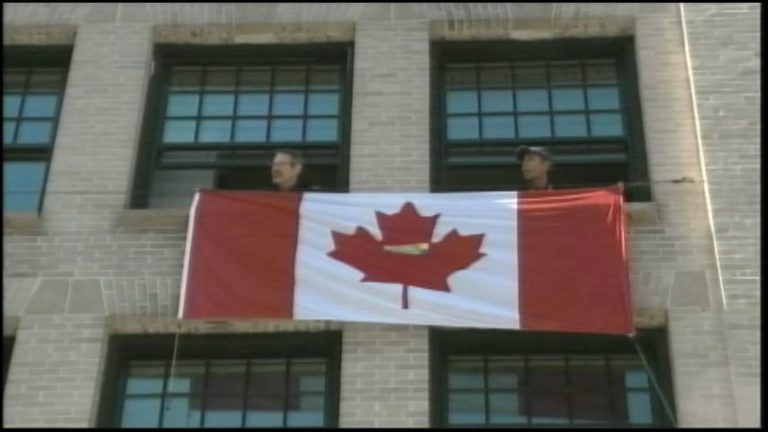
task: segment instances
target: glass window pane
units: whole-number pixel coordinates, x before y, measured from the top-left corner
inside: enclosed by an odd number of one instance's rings
[[[524,363],[522,358],[515,357],[509,358],[496,358],[489,361],[488,366],[488,371],[489,375],[488,382],[489,388],[494,389],[511,389],[518,388],[521,384],[521,380],[524,373]]]
[[[28,91],[60,91],[63,87],[63,80],[64,76],[62,71],[53,71],[39,70],[32,73],[28,85]]]
[[[649,383],[647,373],[643,370],[629,370],[625,372],[625,384],[626,388],[641,389],[648,388]]]
[[[13,141],[14,134],[17,122],[13,121],[4,121],[3,124],[4,128],[3,129],[3,144],[11,144]]]
[[[285,393],[285,386],[286,362],[281,360],[252,360],[250,366],[249,389],[249,396],[260,396],[275,394],[281,395]],[[282,401],[279,405],[282,406]]]
[[[462,91],[448,91],[446,97],[447,113],[474,113],[478,111],[478,96],[476,91],[460,90]]]
[[[163,143],[187,143],[194,142],[196,120],[166,120],[165,125],[163,139]]]
[[[549,115],[522,115],[517,118],[518,124],[518,136],[522,138],[533,137],[547,137],[551,136],[551,128]]]
[[[26,73],[19,71],[3,71],[3,91],[16,90],[23,90],[26,78]]]
[[[527,423],[527,417],[525,414],[525,409],[521,398],[517,392],[494,392],[489,395],[489,424],[523,424]]]
[[[21,193],[5,192],[3,198],[3,210],[6,212],[35,212],[38,210],[40,202],[40,193]]]
[[[569,136],[577,137],[588,136],[587,129],[586,115],[582,114],[562,114],[554,116],[555,136],[562,137],[571,137]]]
[[[536,390],[547,391],[551,391],[565,387],[566,382],[565,371],[565,360],[563,356],[551,355],[553,356],[533,356],[529,357],[529,366],[527,376],[527,383],[528,387]]]
[[[267,120],[237,120],[235,128],[235,142],[262,142],[266,141]]]
[[[239,86],[240,90],[269,90],[271,85],[271,70],[267,67],[257,67],[253,68],[241,68]]]
[[[481,392],[477,393],[453,393],[449,394],[448,411],[448,423],[451,425],[467,425],[471,424],[478,425],[485,425],[485,395]]]
[[[3,187],[4,191],[3,198],[3,206],[5,211],[10,212],[30,212],[37,211],[43,186],[46,164],[45,162],[3,162]]]
[[[612,422],[612,415],[610,407],[610,400],[606,393],[580,392],[577,397],[571,399],[574,423],[591,423],[606,424]]]
[[[167,392],[172,393],[192,393],[201,391],[205,372],[205,366],[203,362],[195,361],[178,362],[174,369],[173,376],[168,378],[168,387]]]
[[[509,64],[501,67],[489,67],[487,66],[480,69],[480,85],[483,87],[498,87],[509,88],[512,84],[512,70]]]
[[[37,95],[28,94],[25,98],[22,114],[23,117],[53,117],[55,113],[58,96],[49,94]]]
[[[277,115],[302,115],[304,112],[304,93],[274,93],[273,97],[272,114]]]
[[[577,62],[571,64],[564,64],[552,65],[550,68],[550,82],[555,85],[582,84],[582,71],[580,66]]]
[[[528,89],[524,90],[516,90],[517,104],[517,110],[521,112],[541,111],[545,111],[549,110],[548,91],[545,89]]]
[[[580,110],[585,110],[584,91],[582,88],[554,88],[551,90],[552,98],[553,111]]]
[[[514,116],[510,115],[498,116],[482,116],[482,138],[486,138],[490,139],[495,138],[513,138],[515,132],[514,127]]]
[[[207,90],[232,90],[235,88],[236,72],[234,67],[223,67],[221,68],[210,68],[206,69],[204,87]]]
[[[157,427],[159,422],[160,406],[161,401],[159,397],[129,397],[124,400],[120,427]]]
[[[137,362],[129,367],[125,393],[129,395],[144,394],[158,394],[162,393],[165,376],[165,368],[163,363],[159,362],[154,362],[147,364]]]
[[[614,61],[596,61],[586,63],[587,82],[592,83],[613,83],[617,82],[616,67]]]
[[[464,117],[453,116],[449,116],[447,122],[447,135],[448,139],[471,139],[479,137],[479,119],[475,116]]]
[[[307,124],[306,141],[336,141],[338,136],[337,130],[338,130],[337,118],[329,119],[313,119],[311,118],[307,120]]]
[[[234,105],[234,94],[204,94],[202,102],[202,116],[232,116]]]
[[[627,394],[627,401],[629,420],[629,424],[652,424],[653,420],[650,396],[648,392],[642,392],[634,391]]]
[[[21,100],[21,95],[4,94],[3,99],[3,118],[12,118],[18,116]]]
[[[206,394],[226,395],[232,397],[244,393],[246,365],[245,360],[215,360],[210,362],[206,387]]]
[[[283,410],[249,410],[246,414],[245,427],[279,427],[283,426]]]
[[[594,88],[589,88],[587,91],[589,108],[592,110],[605,109],[619,109],[619,98],[618,89],[615,87],[596,87]]]
[[[198,139],[199,142],[229,142],[230,138],[232,122],[231,120],[200,120],[200,129]]]
[[[224,397],[209,395],[206,402],[206,411],[204,419],[204,427],[240,427],[242,423],[244,400],[240,397]]]
[[[289,399],[289,408],[287,412],[287,426],[322,426],[324,422],[324,396],[309,396],[303,395],[295,398],[297,403],[292,403],[293,401]]]
[[[621,115],[617,113],[615,114],[590,114],[590,127],[592,136],[619,136],[623,135],[623,129],[621,121]]]
[[[339,94],[334,92],[335,93],[310,93],[308,97],[308,114],[313,115],[337,115],[339,112]]]
[[[271,121],[270,130],[270,141],[280,142],[293,141],[301,141],[302,137],[302,133],[303,121],[300,119],[277,119]]]
[[[483,90],[481,93],[481,106],[483,112],[510,112],[514,111],[514,99],[512,90]]]
[[[518,87],[526,87],[546,85],[547,78],[546,73],[546,68],[542,66],[529,66],[517,65],[515,68],[515,85]]]
[[[446,71],[445,79],[447,88],[473,88],[477,86],[477,82],[476,71],[474,67],[453,67],[449,66]]]
[[[243,93],[238,96],[237,114],[241,116],[258,115],[267,115],[269,108],[269,100],[270,96],[269,93]]]
[[[296,361],[291,364],[291,378],[299,381],[299,391],[303,392],[316,391],[325,391],[325,364],[323,360],[314,360],[310,361]]]
[[[52,121],[21,121],[19,124],[19,129],[16,141],[17,144],[51,144]]]
[[[274,80],[274,88],[277,90],[302,90],[305,88],[306,80],[306,68],[302,67],[298,68],[294,67],[283,67],[279,68],[276,68]]]
[[[483,363],[481,359],[475,360],[450,360],[448,366],[448,389],[484,389],[483,367]]]
[[[191,396],[184,396],[174,397],[170,396],[166,398],[165,402],[162,427],[199,427],[202,416],[202,404],[198,394]]]
[[[570,374],[570,378],[572,386],[581,392],[588,393],[593,393],[597,390],[607,389],[608,383],[607,378],[606,361],[604,357],[584,357],[573,357],[569,360]]]
[[[563,396],[544,393],[538,394],[528,395],[530,406],[531,423],[536,424],[561,424],[568,423],[569,416],[568,412],[569,408],[567,398]]]
[[[201,85],[201,80],[202,74],[201,68],[196,67],[192,68],[186,67],[178,67],[172,69],[170,83],[170,90],[199,90]]]
[[[199,99],[199,94],[183,94],[173,93],[169,95],[167,107],[166,116],[172,117],[175,116],[197,116]]]
[[[338,89],[340,81],[340,69],[337,67],[313,67],[310,74],[310,89]]]

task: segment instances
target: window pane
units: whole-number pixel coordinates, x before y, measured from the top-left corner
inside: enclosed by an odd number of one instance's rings
[[[209,396],[213,394],[218,395],[226,395],[232,397],[240,395],[244,392],[245,376],[245,369],[246,365],[245,360],[215,360],[210,362],[208,375],[208,379],[206,385],[206,392]]]
[[[21,121],[19,124],[19,129],[16,143],[21,144],[50,144],[52,128],[52,121]]]
[[[520,65],[515,67],[515,85],[518,87],[525,87],[546,85],[546,68],[542,66],[524,66]]]
[[[26,77],[26,73],[19,71],[3,71],[3,91],[14,90],[23,90]]]
[[[604,358],[600,357],[591,357],[574,358],[572,357],[569,362],[571,384],[577,391],[585,393],[592,393],[597,390],[606,389],[608,385],[607,378],[606,362]]]
[[[291,378],[298,380],[300,392],[317,391],[325,391],[325,364],[323,360],[312,360],[310,361],[295,361],[291,366]]]
[[[287,426],[322,426],[324,422],[324,396],[302,396],[298,398],[298,409],[289,409],[287,413]]]
[[[276,74],[274,78],[275,81],[274,86],[276,90],[302,90],[305,88],[306,80],[306,69],[302,67],[300,68],[290,67],[276,68]]]
[[[18,116],[21,100],[21,95],[14,95],[4,94],[3,99],[3,118],[12,118]]]
[[[449,424],[454,425],[465,425],[470,424],[481,425],[485,424],[485,397],[483,393],[453,393],[449,394],[448,419]]]
[[[3,175],[4,179],[3,186],[5,192],[37,192],[42,189],[46,165],[46,162],[3,162],[4,171]]]
[[[168,143],[187,143],[194,142],[196,120],[167,120],[165,123],[163,142]]]
[[[480,71],[480,84],[484,87],[511,87],[512,83],[512,70],[510,65],[499,67],[483,67]]]
[[[262,142],[266,141],[267,120],[236,120],[235,137],[235,142]]]
[[[199,142],[230,142],[230,137],[232,121],[230,120],[200,120]]]
[[[506,116],[482,116],[482,138],[514,138],[514,116],[510,115]]]
[[[549,115],[522,115],[518,117],[518,133],[519,137],[547,137],[551,136],[551,128]]]
[[[246,414],[246,418],[245,427],[279,427],[283,426],[283,410],[271,410],[265,411],[249,410]]]
[[[555,85],[572,84],[582,84],[582,73],[581,68],[578,63],[570,64],[552,65],[550,68],[550,82]]]
[[[285,385],[286,363],[282,361],[262,360],[253,360],[250,366],[250,371],[246,421],[246,426],[255,426],[266,427],[283,425],[283,412],[285,408]],[[299,391],[295,387],[293,391]]]
[[[339,111],[339,97],[338,93],[310,93],[308,101],[308,114],[323,115],[336,115]]]
[[[594,88],[589,88],[587,91],[589,108],[592,110],[605,109],[619,109],[619,100],[618,89],[614,87],[596,87]]]
[[[582,88],[555,88],[551,90],[552,94],[552,103],[554,111],[579,110],[585,110],[584,91]]]
[[[523,424],[527,422],[525,411],[522,400],[517,392],[494,392],[489,395],[489,424]]]
[[[241,116],[254,115],[264,115],[268,114],[269,106],[269,100],[270,96],[269,93],[243,93],[238,96],[237,114]]]
[[[306,141],[337,141],[337,131],[338,127],[337,123],[337,119],[333,118],[334,119],[308,119],[307,124]]]
[[[170,117],[175,116],[197,116],[199,99],[199,94],[170,94],[168,100],[166,115]]]
[[[514,109],[514,99],[512,90],[483,90],[481,93],[481,106],[483,112],[512,112]]]
[[[31,74],[28,86],[28,91],[58,91],[63,88],[63,73],[58,71],[36,71]]]
[[[15,130],[17,122],[13,121],[4,121],[3,124],[4,128],[3,129],[3,144],[11,144],[13,141],[13,137]]]
[[[555,136],[561,137],[568,136],[572,136],[576,137],[587,136],[587,130],[586,115],[582,114],[563,114],[554,116]]]
[[[446,72],[446,88],[472,88],[476,87],[476,70],[472,67],[449,67]]]
[[[571,398],[574,423],[595,423],[606,424],[612,422],[610,403],[609,397],[605,394],[589,392],[580,392],[576,397]]]
[[[450,360],[448,366],[448,389],[484,389],[483,364],[482,360],[477,360]]]
[[[272,113],[275,115],[302,115],[304,111],[304,93],[274,93],[273,100]]]
[[[448,91],[446,97],[447,113],[474,113],[478,111],[478,106],[477,91],[469,91],[463,90],[461,91]]]
[[[282,142],[289,141],[301,141],[302,137],[302,131],[303,121],[300,119],[277,119],[271,121],[270,134],[270,141]]]
[[[230,116],[233,114],[234,102],[234,94],[203,94],[202,116]]]
[[[160,397],[143,397],[133,398],[129,397],[124,400],[122,412],[122,417],[120,426],[125,427],[158,427],[160,409]]]
[[[543,391],[550,391],[565,387],[566,382],[565,375],[565,361],[563,356],[531,356],[529,359],[529,365],[527,377],[527,383],[530,388]]]
[[[479,137],[479,124],[478,117],[474,116],[466,117],[448,116],[448,128],[447,133],[448,139],[470,139]]]
[[[167,397],[165,402],[162,427],[199,427],[202,416],[202,405],[199,399],[199,395],[191,396]]]
[[[649,392],[642,392],[634,391],[627,394],[627,402],[629,418],[629,424],[653,424],[653,419]]]
[[[167,392],[172,393],[184,393],[197,392],[201,391],[205,371],[205,367],[202,362],[190,361],[185,362],[180,362],[175,366],[173,376],[168,378],[168,387]]]
[[[223,68],[208,68],[206,71],[204,87],[207,90],[231,90],[235,88],[235,81],[236,77],[235,68],[227,67]]]
[[[49,94],[41,95],[32,95],[28,94],[25,98],[22,116],[25,117],[53,117],[55,113],[58,96]]]
[[[340,71],[338,67],[313,67],[310,76],[310,88],[315,89],[338,89],[340,81]]]
[[[173,68],[171,73],[170,86],[170,90],[199,90],[201,85],[201,68]]]
[[[524,373],[524,363],[522,358],[516,358],[499,358],[488,361],[488,371],[489,375],[488,382],[489,388],[494,389],[514,389],[521,385],[521,378]]]
[[[158,394],[162,393],[165,376],[164,378],[165,369],[163,363],[157,363],[153,362],[148,364],[134,364],[130,366],[125,391],[127,395],[142,394]]]
[[[7,192],[4,194],[3,209],[7,212],[35,212],[39,209],[40,193],[19,193]]]
[[[204,423],[204,427],[239,427],[242,423],[243,405],[243,401],[242,397],[225,397],[208,395]]]
[[[262,67],[264,68],[243,68],[240,73],[239,89],[243,90],[269,90],[271,83],[271,73],[270,68]]]
[[[616,67],[613,61],[604,62],[606,61],[601,62],[590,62],[586,64],[587,82],[592,83],[613,83],[617,82]]]
[[[643,370],[629,370],[625,372],[625,384],[626,388],[641,389],[648,388],[649,383],[647,373]]]
[[[591,134],[594,136],[619,136],[623,135],[623,128],[621,122],[621,115],[617,113],[615,114],[590,114],[590,120]]]
[[[516,90],[517,102],[517,110],[521,112],[540,111],[547,111],[549,108],[548,93],[547,89],[529,89],[525,90]]]
[[[543,393],[537,394],[529,395],[531,422],[534,424],[561,424],[568,423],[569,419],[568,412],[568,402],[567,397]]]

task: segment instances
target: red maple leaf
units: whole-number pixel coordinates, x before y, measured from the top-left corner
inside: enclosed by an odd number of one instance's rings
[[[408,309],[407,290],[409,286],[449,292],[447,278],[455,272],[467,268],[486,254],[479,252],[485,234],[461,235],[454,229],[438,242],[432,242],[432,236],[439,214],[427,217],[420,215],[412,203],[406,202],[399,212],[389,215],[376,211],[377,222],[382,234],[382,241],[377,240],[367,229],[358,226],[353,234],[345,234],[332,231],[335,249],[328,255],[355,268],[365,274],[361,282],[388,282],[402,284],[402,308]]]

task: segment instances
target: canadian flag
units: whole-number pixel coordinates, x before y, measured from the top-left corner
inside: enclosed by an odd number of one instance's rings
[[[421,193],[302,193],[199,191],[192,205],[178,317],[192,319],[233,319],[256,318],[311,319],[468,327],[620,334],[634,333],[629,296],[623,200],[617,188],[533,192]]]

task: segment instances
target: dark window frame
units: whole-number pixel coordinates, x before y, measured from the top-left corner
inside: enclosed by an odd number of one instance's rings
[[[12,356],[13,348],[15,341],[15,336],[3,336],[3,380],[2,382],[3,386],[2,391],[4,392],[10,365],[11,360]]]
[[[26,70],[27,77],[24,81],[28,82],[29,74],[36,69],[45,69],[52,68],[65,70],[62,77],[63,86],[60,91],[51,126],[50,145],[37,145],[9,146],[3,145],[3,162],[44,162],[45,166],[39,200],[34,213],[39,214],[42,210],[45,200],[52,157],[55,146],[64,98],[66,97],[66,91],[72,52],[72,46],[32,46],[20,45],[18,46],[3,46],[3,53],[4,70],[9,69],[22,69]],[[28,92],[25,84],[22,94],[26,95]],[[18,134],[18,124],[14,135]],[[21,114],[21,107],[18,114]]]
[[[349,191],[349,167],[351,128],[351,111],[353,68],[353,43],[327,43],[262,45],[215,45],[211,46],[164,44],[155,44],[154,51],[153,73],[150,78],[130,203],[130,208],[148,208],[151,190],[152,174],[156,168],[188,170],[195,169],[210,169],[216,171],[216,183],[226,183],[226,173],[236,170],[258,169],[268,170],[274,150],[287,147],[300,150],[304,153],[305,163],[311,176],[313,166],[321,167],[336,166],[335,186],[330,190],[344,192]],[[237,67],[258,66],[283,66],[315,64],[333,62],[341,67],[342,74],[340,92],[339,124],[340,133],[337,144],[311,144],[296,142],[265,142],[250,146],[240,144],[225,146],[217,145],[203,146],[198,144],[191,146],[174,145],[173,150],[207,151],[230,151],[231,155],[210,163],[169,163],[161,161],[163,124],[164,116],[169,90],[170,68],[174,66]],[[240,156],[247,154],[247,160]]]
[[[431,154],[431,190],[435,192],[486,190],[520,189],[525,185],[519,173],[521,164],[514,157],[513,148],[518,145],[542,145],[552,149],[553,144],[586,144],[594,142],[618,142],[618,139],[594,137],[576,138],[520,138],[504,139],[472,145],[451,147],[444,133],[445,113],[444,102],[446,91],[443,85],[443,67],[449,63],[519,62],[563,61],[613,58],[617,65],[619,96],[623,103],[621,110],[626,142],[626,177],[613,179],[627,183],[626,196],[631,201],[651,201],[651,189],[649,184],[635,56],[634,37],[617,37],[613,38],[586,38],[537,41],[433,41],[431,45],[431,114],[430,118]],[[600,168],[599,159],[591,158],[588,153],[560,158],[555,148],[554,153],[556,165],[553,174],[557,187],[586,187],[599,185],[592,183],[557,184],[557,166],[568,165],[572,166],[583,165]],[[455,171],[452,175],[450,167],[458,170],[461,166],[476,171],[473,175],[484,177],[483,170],[500,170],[494,174],[496,181],[479,185],[461,184],[462,178],[455,179],[452,185],[448,180],[452,177],[463,177]]]
[[[182,360],[202,359],[207,360],[226,360],[283,358],[322,357],[327,359],[325,394],[324,428],[337,428],[339,419],[341,349],[342,331],[323,331],[321,332],[302,332],[233,334],[179,335],[176,358]],[[97,427],[119,427],[120,409],[124,388],[122,373],[126,368],[127,363],[133,360],[161,360],[168,361],[173,358],[175,335],[165,334],[163,335],[113,335],[108,342],[105,372],[101,388],[101,394],[97,419]]]
[[[431,329],[429,334],[430,394],[430,427],[449,427],[446,421],[448,412],[447,401],[447,385],[445,381],[448,355],[471,355],[480,356],[503,355],[514,355],[519,356],[576,354],[593,355],[633,355],[639,357],[633,344],[627,336],[541,332],[524,332],[508,330]],[[674,413],[674,401],[666,331],[662,329],[645,329],[638,331],[636,338],[666,399]],[[654,424],[638,427],[672,427],[673,425],[653,384],[650,383],[652,408],[654,415]],[[517,428],[536,427],[536,425],[468,425],[468,427],[499,428]],[[610,427],[632,426],[611,424],[605,426]],[[577,425],[562,425],[566,427],[580,427]]]

